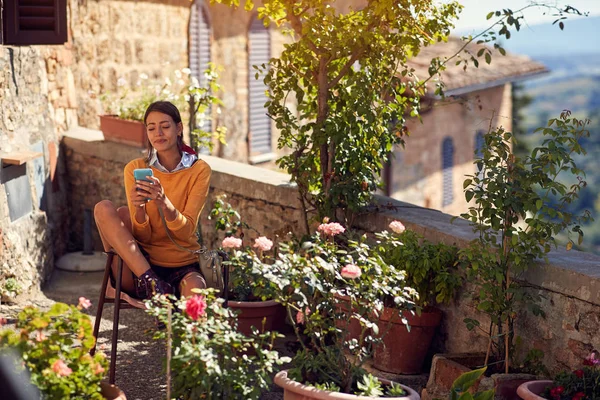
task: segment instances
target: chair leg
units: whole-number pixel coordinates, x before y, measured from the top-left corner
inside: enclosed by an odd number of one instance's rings
[[[121,257],[118,257],[117,266],[117,271],[115,293],[114,309],[113,326],[112,338],[111,353],[111,358],[109,372],[109,384],[114,384],[115,380],[117,348],[118,334],[118,330],[120,307],[120,303],[121,285],[122,277],[123,261]]]
[[[105,254],[107,254],[107,260],[105,268],[104,275],[101,287],[100,295],[97,307],[96,317],[94,326],[93,335],[95,339],[94,345],[90,351],[90,355],[94,355],[96,350],[99,330],[105,299],[106,293],[106,289],[108,281],[110,274],[110,270],[114,254],[111,250]]]

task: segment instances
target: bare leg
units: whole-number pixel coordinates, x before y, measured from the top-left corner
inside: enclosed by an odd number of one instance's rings
[[[123,268],[122,285],[123,290],[133,293],[135,289],[130,271],[139,276],[151,268],[146,259],[141,252],[131,232],[131,223],[128,211],[126,207],[122,207],[118,210],[114,207],[113,203],[107,200],[104,200],[96,204],[94,211],[94,217],[106,252],[112,248],[120,255],[124,262]],[[116,268],[113,264],[113,273],[116,273]]]
[[[191,290],[195,288],[202,289],[206,288],[206,284],[204,279],[202,275],[198,272],[190,272],[184,276],[180,283],[179,287],[181,295],[181,298],[189,297],[196,294]]]

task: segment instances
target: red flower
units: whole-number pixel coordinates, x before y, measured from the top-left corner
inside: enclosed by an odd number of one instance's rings
[[[190,297],[186,302],[186,307],[185,311],[193,320],[197,320],[200,316],[204,315],[207,305],[204,296],[196,295]]]
[[[574,373],[577,377],[581,379],[584,375],[584,371],[580,369],[575,371],[574,372]]]
[[[584,398],[585,397],[585,393],[581,392],[577,392],[572,398],[572,400],[580,400]]]
[[[564,388],[563,386],[560,386],[553,388],[550,390],[550,394],[553,399],[559,399],[561,394],[564,392]]]
[[[563,386],[559,386],[555,388],[557,393],[560,395],[561,394],[564,392],[564,388]]]

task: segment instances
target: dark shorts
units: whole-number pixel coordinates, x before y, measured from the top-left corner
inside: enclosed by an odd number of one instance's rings
[[[190,264],[178,267],[166,267],[153,264],[148,260],[152,270],[159,278],[168,283],[173,287],[176,296],[180,297],[181,294],[179,288],[181,282],[186,275],[193,272],[197,272],[205,279],[201,271],[199,263],[195,262]],[[134,284],[136,291],[140,286],[138,277],[132,273]],[[136,297],[141,298],[149,298],[147,294],[141,292],[136,294]],[[140,245],[140,249],[146,258],[148,259],[148,255]]]

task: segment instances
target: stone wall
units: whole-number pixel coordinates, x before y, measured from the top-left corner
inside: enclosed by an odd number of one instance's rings
[[[523,338],[524,352],[534,347],[545,352],[544,364],[552,371],[562,368],[579,366],[581,359],[591,348],[600,348],[600,337],[596,334],[600,328],[600,273],[597,268],[600,257],[586,253],[559,249],[550,253],[548,264],[534,264],[525,278],[532,291],[542,295],[541,306],[547,317],[535,317],[525,310],[520,313],[516,333]],[[245,222],[271,238],[282,237],[288,232],[303,234],[304,230],[296,189],[283,174],[214,157],[204,157],[213,169],[210,192],[201,220],[204,241],[210,247],[218,246],[218,239],[214,233],[214,222],[206,218],[216,196],[226,194],[228,200],[240,213]],[[70,207],[78,209],[82,200],[88,208],[103,198],[109,198],[119,204],[124,204],[123,190],[115,187],[121,179],[122,166],[131,159],[139,156],[139,150],[106,142],[86,142],[73,137],[64,137],[64,143],[68,169],[85,171],[72,178]],[[385,197],[376,197],[375,201],[379,211],[359,219],[355,228],[368,232],[384,230],[392,220],[399,219],[407,226],[433,241],[464,246],[474,238],[470,228],[464,219],[451,222],[451,216],[436,210],[420,207]],[[475,289],[467,285],[454,304],[444,307],[444,319],[434,347],[435,352],[485,351],[487,343],[484,336],[467,330],[463,322],[465,317],[478,318],[485,327],[485,316],[478,314],[470,295]],[[82,235],[76,227],[81,226],[79,213],[73,212],[72,228],[75,237]],[[246,231],[246,238],[253,238],[255,233]]]
[[[19,152],[32,152],[35,156],[21,166],[4,164],[0,165],[0,294],[7,278],[14,278],[23,294],[39,289],[41,283],[48,277],[53,265],[54,253],[61,255],[65,248],[66,210],[64,203],[66,197],[63,176],[64,170],[60,162],[54,109],[50,100],[56,93],[51,83],[56,79],[58,69],[49,69],[46,61],[56,55],[56,50],[49,46],[26,46],[16,47],[0,46],[0,158],[9,158]],[[13,299],[13,295],[5,296],[3,300]]]

